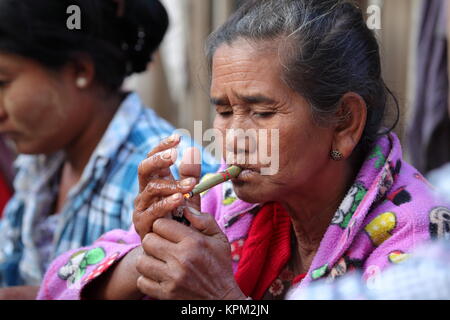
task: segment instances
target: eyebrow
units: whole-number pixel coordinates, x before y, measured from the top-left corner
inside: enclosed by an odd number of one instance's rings
[[[239,99],[243,101],[246,104],[270,104],[275,102],[274,100],[268,97],[261,95],[237,95]],[[229,103],[228,99],[224,98],[219,98],[211,97],[210,100],[211,104],[221,106],[227,106],[230,104]]]
[[[220,98],[210,97],[210,102],[212,105],[223,106],[228,106],[229,104],[229,103],[228,99],[224,98]]]
[[[273,103],[276,102],[272,99],[268,97],[261,95],[249,95],[251,96],[243,95],[238,95],[239,99],[243,101],[248,104],[256,104]]]

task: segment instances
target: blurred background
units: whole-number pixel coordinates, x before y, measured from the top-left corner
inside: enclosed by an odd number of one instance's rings
[[[376,31],[381,47],[385,82],[399,100],[401,112],[401,119],[396,131],[403,143],[406,158],[422,171],[427,172],[450,161],[450,124],[448,109],[447,24],[448,0],[359,0],[360,6],[368,19],[374,12],[366,10],[375,4],[381,11],[381,29]],[[141,95],[146,103],[151,106],[162,116],[174,123],[176,127],[192,130],[194,120],[201,120],[205,129],[211,126],[214,112],[208,101],[208,75],[203,53],[204,44],[208,34],[220,25],[240,4],[240,0],[162,0],[168,11],[171,19],[171,27],[157,58],[150,67],[152,71],[135,76],[127,80],[126,87],[136,89]],[[392,122],[392,115],[388,122]]]

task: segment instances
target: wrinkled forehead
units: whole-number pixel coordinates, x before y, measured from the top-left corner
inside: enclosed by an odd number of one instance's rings
[[[239,39],[230,44],[223,44],[218,47],[213,57],[212,64],[212,89],[217,86],[231,82],[239,82],[242,86],[246,82],[259,82],[257,83],[270,82],[273,84],[281,80],[281,64],[279,58],[277,47],[266,42],[256,42]]]
[[[282,45],[285,41],[280,38],[268,40],[264,39],[258,40],[253,40],[240,37],[236,39],[231,42],[224,42],[217,46],[212,57],[213,61],[219,57],[223,57],[223,55],[229,53],[233,52],[244,56],[248,55],[257,58],[259,57],[280,56],[280,52]]]

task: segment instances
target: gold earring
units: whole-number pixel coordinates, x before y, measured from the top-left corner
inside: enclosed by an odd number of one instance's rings
[[[332,150],[330,155],[333,160],[335,161],[339,161],[343,159],[343,154],[338,150]]]

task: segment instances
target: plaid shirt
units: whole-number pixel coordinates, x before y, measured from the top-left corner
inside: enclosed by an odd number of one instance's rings
[[[133,202],[138,193],[137,169],[140,162],[146,158],[147,153],[163,139],[171,135],[174,129],[169,123],[157,116],[153,110],[145,108],[137,94],[130,94],[123,102],[91,157],[78,183],[69,192],[64,208],[58,214],[58,223],[53,238],[53,258],[69,250],[89,245],[103,234],[114,229],[129,229],[132,222]],[[18,171],[14,184],[16,193],[4,211],[4,218],[0,225],[0,286],[23,285],[39,285],[45,271],[43,267],[51,261],[43,261],[38,248],[39,235],[36,226],[51,214],[58,192],[60,171],[65,158],[64,153],[60,152],[49,156],[20,156],[16,162]],[[202,174],[216,171],[217,167],[211,157],[203,151]],[[193,141],[184,137],[179,148],[178,162],[180,162],[182,150],[193,145]],[[174,176],[178,177],[176,169],[172,169]]]

